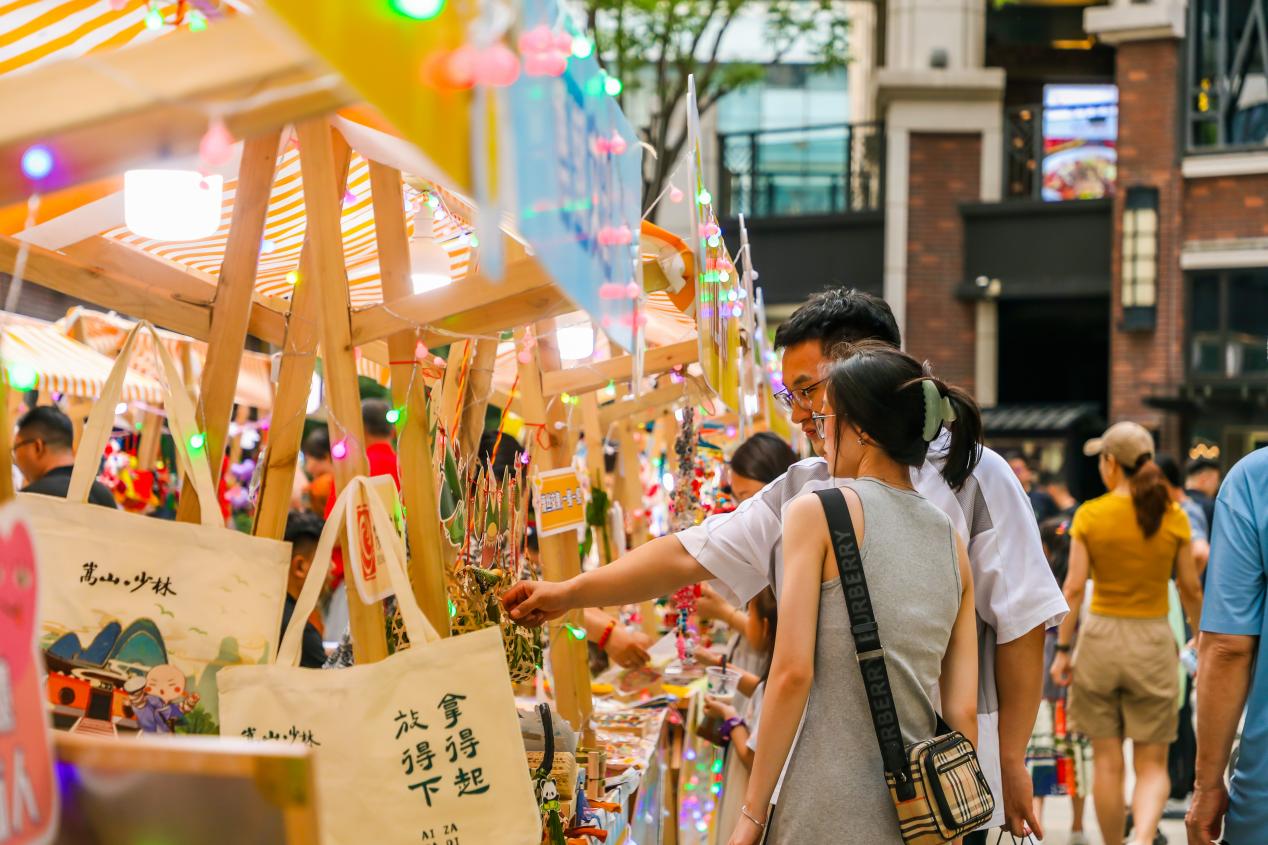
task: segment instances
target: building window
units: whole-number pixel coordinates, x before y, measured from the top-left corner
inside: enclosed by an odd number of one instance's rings
[[[1190,26],[1187,40],[1189,76],[1188,89],[1188,147],[1196,151],[1230,148],[1262,148],[1268,146],[1268,0],[1191,0],[1190,5]]]
[[[1131,186],[1126,193],[1122,225],[1121,260],[1121,302],[1123,309],[1123,321],[1121,327],[1125,330],[1152,330],[1156,322],[1156,287],[1158,271],[1158,218],[1159,196],[1157,188]]]
[[[1218,380],[1231,379],[1268,380],[1268,267],[1195,273],[1189,275],[1189,375],[1193,380]]]

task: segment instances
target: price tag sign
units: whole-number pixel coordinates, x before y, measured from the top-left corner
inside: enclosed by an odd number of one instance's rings
[[[533,478],[534,503],[537,519],[538,536],[548,536],[584,527],[586,523],[586,504],[585,487],[579,474],[571,467],[557,470],[537,473]]]

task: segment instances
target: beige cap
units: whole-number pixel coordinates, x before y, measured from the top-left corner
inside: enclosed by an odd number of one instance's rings
[[[1136,467],[1142,455],[1154,456],[1154,439],[1147,429],[1134,422],[1121,422],[1113,425],[1100,437],[1091,439],[1086,442],[1083,449],[1084,455],[1093,456],[1105,453],[1113,457],[1122,466],[1132,469]]]

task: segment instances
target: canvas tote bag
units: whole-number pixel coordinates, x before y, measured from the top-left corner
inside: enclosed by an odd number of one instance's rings
[[[189,438],[197,432],[192,404],[169,352],[147,322],[131,331],[84,429],[66,499],[34,494],[20,494],[40,548],[40,647],[48,667],[47,692],[56,728],[97,735],[188,733],[215,734],[219,726],[216,674],[229,665],[266,662],[279,639],[290,554],[290,544],[241,534],[225,527],[206,458],[190,454]],[[149,331],[160,358],[165,406],[180,466],[198,493],[201,524],[176,523],[85,503],[109,436],[127,369],[141,331]]]
[[[537,845],[541,840],[541,821],[531,784],[500,631],[497,626],[442,640],[418,607],[405,572],[405,548],[368,479],[358,476],[341,492],[331,513],[274,666],[237,666],[218,675],[224,735],[307,743],[316,751],[322,841],[328,845],[387,845],[424,842],[442,845]],[[299,669],[303,624],[316,602],[329,567],[331,552],[348,509],[367,509],[411,644],[382,661],[336,670]]]

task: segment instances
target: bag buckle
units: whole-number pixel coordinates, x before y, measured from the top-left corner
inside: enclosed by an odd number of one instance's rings
[[[868,651],[856,654],[856,660],[860,663],[871,660],[878,659],[883,659],[885,656],[885,650],[882,646]]]

